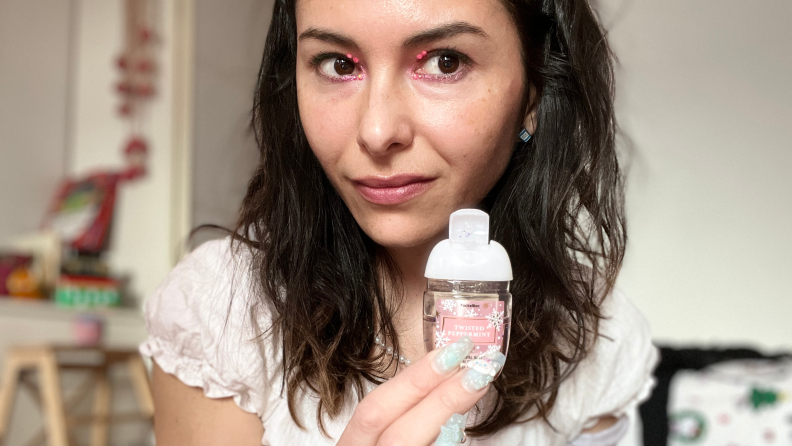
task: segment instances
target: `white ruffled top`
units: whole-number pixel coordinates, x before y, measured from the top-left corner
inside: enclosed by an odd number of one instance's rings
[[[325,419],[325,427],[332,438],[323,437],[315,421],[317,398],[312,395],[303,396],[299,407],[305,429],[299,428],[290,416],[280,375],[281,351],[268,330],[270,322],[265,305],[256,303],[254,291],[258,289],[249,273],[250,259],[245,248],[231,255],[230,238],[206,242],[188,255],[179,263],[145,304],[145,314],[149,338],[140,347],[141,353],[154,359],[164,372],[174,375],[188,386],[201,387],[208,398],[232,398],[240,408],[259,417],[264,428],[262,445],[332,445],[340,437],[354,409],[354,402],[336,419]],[[603,301],[602,310],[605,317],[600,324],[600,336],[591,353],[561,385],[555,405],[549,417],[553,427],[541,420],[509,426],[490,437],[472,439],[472,445],[530,445],[563,446],[578,437],[582,430],[592,426],[602,416],[635,416],[638,404],[648,398],[654,383],[652,373],[659,356],[651,340],[648,324],[640,313],[622,292],[615,290]]]

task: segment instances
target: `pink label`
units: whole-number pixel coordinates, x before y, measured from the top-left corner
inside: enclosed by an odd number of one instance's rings
[[[470,356],[478,356],[493,350],[500,350],[503,344],[504,328],[504,303],[495,299],[488,300],[439,299],[437,303],[436,311],[437,315],[436,320],[435,347],[439,348],[456,341],[462,337],[467,336],[473,340],[475,347]]]
[[[466,336],[470,337],[475,343],[495,343],[496,329],[484,319],[457,317],[444,317],[441,328],[449,339],[449,342],[454,342],[460,338]]]

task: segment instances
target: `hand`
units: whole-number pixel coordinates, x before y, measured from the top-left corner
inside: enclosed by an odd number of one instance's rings
[[[376,388],[360,402],[339,441],[337,446],[386,445],[429,445],[438,438],[440,427],[450,420],[451,425],[459,426],[460,420],[458,415],[451,421],[452,414],[465,414],[485,395],[494,376],[473,368],[460,371],[459,365],[475,346],[470,338],[466,337],[442,349],[431,352],[389,381]],[[492,361],[492,369],[498,372],[505,362],[505,356],[499,353]]]

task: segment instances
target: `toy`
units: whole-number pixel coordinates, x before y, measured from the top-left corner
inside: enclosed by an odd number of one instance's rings
[[[483,355],[471,360],[466,363],[467,368],[470,368],[475,370],[482,374],[491,376],[494,379],[501,367],[501,364],[492,360],[493,359],[486,355]]]

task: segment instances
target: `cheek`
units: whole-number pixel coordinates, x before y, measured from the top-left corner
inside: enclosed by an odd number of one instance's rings
[[[439,107],[432,115],[423,118],[424,122],[431,123],[427,125],[427,133],[438,153],[448,164],[454,173],[454,181],[462,183],[459,187],[465,188],[464,194],[480,194],[483,187],[492,186],[505,168],[508,162],[516,136],[514,128],[519,112],[519,101],[522,84],[516,80],[479,89],[482,93],[462,101],[449,102]]]
[[[335,165],[342,156],[344,147],[348,146],[355,138],[355,127],[356,119],[353,105],[348,98],[318,95],[312,90],[310,85],[300,84],[298,76],[298,95],[299,115],[307,139],[314,153],[327,172],[330,177],[334,176],[331,167]]]

